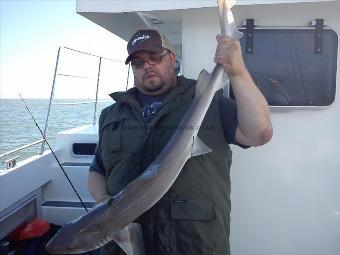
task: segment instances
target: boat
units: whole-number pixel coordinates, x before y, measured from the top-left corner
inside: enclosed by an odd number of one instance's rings
[[[339,52],[340,12],[340,1],[332,0],[239,0],[233,10],[236,24],[243,33],[241,44],[245,61],[249,71],[270,104],[274,133],[273,139],[266,145],[258,148],[242,149],[236,146],[232,146],[234,156],[231,170],[232,192],[231,232],[230,236],[231,254],[236,255],[250,254],[265,255],[303,255],[336,255],[340,254],[340,137]],[[216,0],[186,1],[181,0],[163,1],[128,0],[124,1],[89,1],[77,0],[77,13],[125,40],[138,29],[149,27],[157,29],[166,35],[173,44],[178,58],[178,73],[195,79],[203,68],[211,72],[214,66],[213,58],[216,46],[215,35],[219,33],[219,21]],[[60,169],[51,151],[47,148],[28,159],[18,162],[13,158],[7,161],[8,169],[0,171],[0,240],[4,240],[17,227],[38,217],[57,225],[62,225],[86,213],[85,209]],[[91,208],[95,203],[87,189],[87,175],[97,141],[97,118],[93,124],[59,132],[56,137],[54,151],[86,207]],[[226,96],[233,97],[233,91],[226,85],[224,91]]]

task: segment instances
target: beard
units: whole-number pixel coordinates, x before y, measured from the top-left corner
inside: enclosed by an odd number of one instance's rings
[[[140,79],[136,79],[138,77],[134,77],[136,82],[135,84],[138,89],[142,92],[146,93],[144,94],[157,95],[162,94],[166,92],[171,88],[176,85],[176,76],[174,72],[174,70],[170,70],[166,73],[162,75],[163,74],[161,74],[155,70],[153,70],[146,72]]]
[[[143,83],[142,85],[144,90],[150,92],[154,92],[164,87],[165,82],[161,76],[161,75],[157,73],[152,71],[153,72],[148,72],[144,75],[143,79]]]

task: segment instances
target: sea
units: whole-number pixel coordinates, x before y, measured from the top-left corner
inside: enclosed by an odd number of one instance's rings
[[[42,135],[30,115],[21,99],[0,99],[0,155],[36,141],[42,139]],[[46,138],[53,149],[56,134],[61,131],[93,123],[94,115],[94,100],[86,99],[54,99],[51,107],[47,131]],[[33,116],[36,120],[39,127],[44,132],[49,103],[49,99],[24,99]],[[40,153],[41,149],[41,143],[7,156],[0,158],[0,169],[4,169],[6,166],[3,161],[20,155],[18,162]],[[113,103],[111,99],[98,102],[97,107],[96,119],[98,120],[101,110]],[[48,149],[46,145],[44,150]]]

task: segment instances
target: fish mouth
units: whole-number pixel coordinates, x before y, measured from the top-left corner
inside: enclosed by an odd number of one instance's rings
[[[79,232],[71,235],[69,231],[62,230],[50,239],[46,245],[46,249],[49,254],[80,254],[97,249],[96,245],[93,245],[92,241],[96,239],[96,235],[92,232],[89,234],[83,235]],[[65,236],[66,232],[69,235]]]
[[[59,238],[58,237],[58,232],[55,236],[50,239],[46,245],[46,250],[51,254],[73,254],[75,253],[70,252],[75,250],[71,243],[64,240],[62,240]]]
[[[53,240],[52,240],[48,242],[46,246],[46,249],[49,254],[78,254],[84,252],[81,250],[72,248],[70,245],[66,244],[60,245],[62,244],[55,244],[54,245]]]
[[[64,245],[54,245],[53,242],[49,241],[46,246],[46,249],[49,254],[66,254],[70,252],[68,250],[67,252]]]

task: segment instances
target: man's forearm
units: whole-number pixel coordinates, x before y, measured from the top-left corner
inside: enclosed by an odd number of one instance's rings
[[[222,65],[229,76],[231,82],[237,105],[238,125],[235,136],[236,141],[241,144],[251,146],[258,146],[266,143],[272,138],[272,129],[268,105],[266,100],[255,84],[248,71],[247,70],[243,60],[241,48],[239,41],[238,41],[226,36],[217,35],[216,37],[218,44],[215,55],[214,61]]]
[[[88,188],[92,196],[97,203],[101,202],[111,197],[108,193],[107,190],[106,185],[106,181],[105,176],[102,175],[94,171],[90,171],[89,173],[88,180]]]
[[[236,140],[242,144],[253,146],[258,146],[266,143],[272,138],[272,130],[270,114],[267,101],[257,87],[246,69],[241,75],[230,77],[231,82],[237,105],[237,110],[239,126],[236,131]]]

